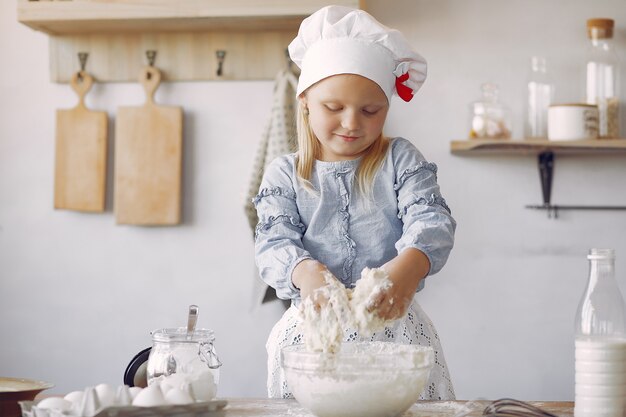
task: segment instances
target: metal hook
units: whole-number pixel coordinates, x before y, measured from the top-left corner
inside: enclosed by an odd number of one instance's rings
[[[146,55],[148,62],[149,66],[153,67],[156,59],[157,51],[155,50],[148,50],[146,51]]]
[[[147,60],[150,67],[153,67],[156,59],[157,51],[155,50],[147,50],[146,53]],[[147,72],[146,76],[148,80],[150,80],[152,75],[151,72]]]
[[[82,75],[82,72],[85,71],[87,61],[88,57],[88,53],[86,52],[78,52],[78,57],[80,65],[80,71],[78,75],[78,79],[81,83],[83,79]]]
[[[85,71],[87,59],[89,54],[86,52],[78,52],[78,57],[80,64],[81,71]]]
[[[223,63],[225,58],[226,52],[225,50],[217,50],[216,52],[216,56],[218,61],[217,76],[222,76],[223,72]]]

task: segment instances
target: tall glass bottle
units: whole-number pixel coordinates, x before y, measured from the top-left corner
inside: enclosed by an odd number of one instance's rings
[[[615,276],[614,261],[615,257],[613,249],[591,249],[588,256],[589,264],[589,276],[587,286],[576,313],[575,330],[575,417],[623,417],[626,410],[626,309]]]
[[[524,138],[531,139],[547,138],[547,124],[548,109],[554,98],[554,85],[548,74],[547,69],[546,59],[538,56],[532,56],[531,63],[526,92],[526,106],[525,119]]]
[[[586,103],[598,105],[599,113],[599,138],[619,138],[619,95],[618,76],[619,72],[618,57],[613,40],[613,34],[614,20],[601,18],[603,19],[588,19],[587,24],[587,31],[590,42],[587,52],[586,73]]]

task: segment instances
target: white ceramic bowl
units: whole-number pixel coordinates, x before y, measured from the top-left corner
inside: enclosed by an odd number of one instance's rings
[[[343,343],[338,354],[329,354],[308,352],[302,344],[282,348],[281,360],[288,386],[298,402],[318,417],[395,417],[407,410],[417,401],[427,381],[434,362],[434,353],[432,348],[413,345],[404,345],[386,342],[359,342],[355,343]]]

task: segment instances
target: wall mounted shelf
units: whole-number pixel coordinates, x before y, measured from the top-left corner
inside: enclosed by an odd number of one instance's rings
[[[78,52],[88,52],[89,60],[86,70],[99,82],[120,81],[136,81],[141,68],[146,65],[144,53],[148,50],[156,50],[158,55],[155,65],[162,71],[163,79],[171,81],[226,80],[248,80],[271,79],[285,66],[285,49],[297,33],[300,22],[307,16],[328,3],[323,0],[178,0],[51,0],[45,1],[17,0],[18,21],[32,28],[50,35],[50,72],[52,81],[67,83],[79,68]],[[222,75],[217,75],[217,50],[226,51]],[[336,0],[332,3],[360,8],[360,0]]]
[[[573,141],[556,141],[528,139],[529,140],[491,140],[471,139],[469,140],[460,140],[452,141],[450,149],[453,154],[465,155],[494,154],[500,154],[537,155],[543,152],[549,151],[555,154],[604,154],[626,153],[626,139],[581,140]]]
[[[557,218],[559,210],[626,210],[626,206],[618,206],[596,205],[592,206],[576,205],[559,205],[551,203],[551,194],[555,155],[610,155],[621,154],[626,155],[626,139],[614,139],[567,141],[531,140],[491,140],[472,139],[452,141],[450,147],[451,153],[463,156],[484,155],[529,155],[537,157],[543,197],[543,204],[526,205],[528,209],[546,210],[549,217]]]

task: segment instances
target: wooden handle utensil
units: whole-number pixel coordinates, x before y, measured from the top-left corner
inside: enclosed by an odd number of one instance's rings
[[[162,106],[155,104],[154,95],[161,78],[160,71],[151,65],[141,70],[140,81],[146,91],[146,103],[139,107],[120,107],[117,111],[115,157],[115,199],[114,204],[117,224],[150,225],[175,225],[181,222],[181,182],[183,113],[180,107]]]
[[[66,209],[90,212],[102,212],[105,208],[105,195],[107,140],[107,117],[106,112],[89,110],[85,104],[85,96],[93,84],[93,78],[84,71],[79,71],[72,77],[71,86],[78,95],[79,103],[75,108],[57,110],[56,125],[55,178],[54,207],[58,209]]]

